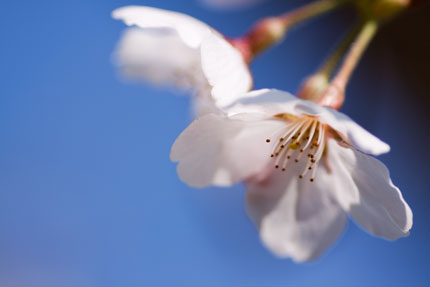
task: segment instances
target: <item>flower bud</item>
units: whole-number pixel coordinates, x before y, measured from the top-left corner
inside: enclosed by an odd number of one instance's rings
[[[327,89],[329,83],[328,79],[326,75],[321,73],[317,73],[305,79],[297,94],[297,96],[303,99],[312,101],[316,102],[319,98],[322,93]]]
[[[257,23],[247,34],[240,38],[230,39],[230,43],[240,51],[244,57],[247,62],[249,62],[258,54],[266,49],[270,46],[277,43],[283,38],[288,27],[285,22],[281,18],[277,17],[269,17],[271,18],[266,18]]]
[[[319,105],[329,107],[333,109],[340,109],[344,101],[345,97],[345,92],[344,88],[335,81],[333,81],[316,101]]]

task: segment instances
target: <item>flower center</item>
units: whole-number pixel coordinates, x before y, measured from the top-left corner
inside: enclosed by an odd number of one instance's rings
[[[281,168],[282,172],[286,170],[289,162],[297,163],[302,160],[307,161],[302,171],[299,176],[300,179],[304,178],[309,171],[311,174],[309,179],[312,183],[315,179],[315,175],[317,166],[324,153],[328,126],[320,122],[317,117],[309,116],[304,116],[296,117],[289,114],[279,114],[274,117],[287,121],[288,125],[284,134],[278,139],[277,139],[272,151],[270,157],[276,157],[275,168]],[[266,142],[270,143],[271,139],[267,137]]]

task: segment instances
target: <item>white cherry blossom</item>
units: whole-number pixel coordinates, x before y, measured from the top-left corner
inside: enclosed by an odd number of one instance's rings
[[[299,99],[285,92],[277,90],[260,90],[249,93],[230,108],[223,114],[208,114],[196,120],[180,135],[172,146],[171,159],[178,162],[177,170],[180,178],[191,186],[202,187],[211,185],[228,186],[244,180],[247,187],[247,209],[251,218],[259,228],[262,241],[273,252],[282,257],[290,257],[297,261],[311,260],[319,256],[342,233],[348,214],[361,226],[372,234],[391,240],[409,235],[412,224],[412,212],[399,190],[391,181],[387,168],[379,161],[371,156],[389,152],[389,146],[365,130],[345,115],[335,110],[320,106],[312,102]]]
[[[193,89],[199,101],[196,105],[222,107],[232,103],[236,96],[250,90],[252,86],[252,78],[248,66],[241,53],[228,42],[222,35],[206,24],[188,15],[156,8],[141,6],[127,6],[112,11],[113,18],[122,20],[128,25],[132,27],[125,30],[118,44],[114,57],[115,62],[126,75],[160,85],[170,86]]]

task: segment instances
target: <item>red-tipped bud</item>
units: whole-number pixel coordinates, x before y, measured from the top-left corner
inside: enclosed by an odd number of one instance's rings
[[[256,55],[265,50],[270,46],[275,44],[280,41],[284,36],[286,32],[287,26],[285,22],[281,18],[275,17],[269,17],[271,18],[266,18],[257,23],[249,32],[242,37],[235,39],[230,40],[230,43],[240,51],[243,55],[246,61],[250,62]]]
[[[297,93],[297,96],[303,99],[312,101],[317,102],[319,98],[322,94],[327,89],[329,82],[328,77],[325,75],[321,73],[317,73],[305,79]]]
[[[344,101],[345,97],[345,92],[344,88],[343,88],[334,81],[330,84],[317,101],[318,105],[326,106],[335,109],[339,109],[342,105]]]

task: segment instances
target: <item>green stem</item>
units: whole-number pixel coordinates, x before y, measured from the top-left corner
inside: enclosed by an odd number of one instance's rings
[[[377,31],[378,27],[378,21],[373,19],[368,19],[363,21],[355,40],[351,45],[337,73],[334,77],[325,91],[318,99],[316,102],[321,105],[328,106],[335,109],[339,109],[343,104],[345,96],[345,90],[351,76],[358,63]]]
[[[280,17],[286,27],[289,27],[296,24],[318,15],[325,13],[336,8],[342,4],[350,1],[348,0],[319,0],[303,6],[292,11],[286,13]]]
[[[241,51],[247,61],[251,62],[256,55],[266,50],[283,39],[289,28],[301,22],[334,9],[345,3],[352,1],[350,0],[319,0],[283,14],[279,16],[265,18],[260,21],[245,35],[239,38],[231,39],[230,42]]]
[[[377,31],[378,27],[378,23],[376,20],[368,19],[362,25],[359,33],[356,39],[352,44],[342,64],[332,82],[337,84],[340,88],[344,90],[350,78],[352,73],[356,67],[364,52],[370,43]]]
[[[305,80],[297,92],[297,96],[304,99],[313,101],[318,102],[323,94],[329,86],[329,82],[335,70],[353,42],[359,33],[363,24],[364,23],[361,21],[355,25],[350,30],[334,50],[315,73],[305,79]]]
[[[354,41],[359,33],[364,22],[361,21],[355,25],[351,29],[348,33],[342,40],[339,44],[318,70],[315,74],[320,74],[326,76],[328,80],[331,78],[335,70],[338,66],[340,62],[347,52],[351,45]]]

